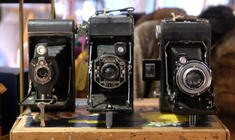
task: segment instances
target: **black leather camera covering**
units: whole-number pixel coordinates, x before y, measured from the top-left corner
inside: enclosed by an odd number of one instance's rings
[[[133,109],[133,45],[134,21],[132,16],[128,15],[97,15],[89,19],[89,25],[88,32],[90,49],[89,52],[89,87],[88,106],[88,110],[92,112],[119,111],[127,111],[131,112]],[[102,69],[107,67],[107,69],[112,69],[112,67],[108,68],[108,67],[115,65],[120,72],[116,74],[119,75],[114,79],[110,80],[102,76]],[[117,48],[120,46],[125,46],[123,47],[124,53],[118,53]],[[111,107],[108,106],[111,105]]]
[[[56,82],[54,86],[54,90],[53,94],[57,95],[58,101],[53,104],[47,105],[45,109],[66,110],[74,110],[75,104],[75,95],[74,72],[74,22],[71,20],[48,20],[40,19],[38,20],[30,20],[28,23],[29,45],[29,64],[35,57],[35,48],[38,43],[46,43],[48,50],[48,57],[55,59],[58,66],[59,75]],[[23,103],[24,105],[28,105],[35,108],[35,100],[25,99]],[[30,93],[36,99],[36,93],[34,87]]]
[[[91,17],[89,21],[90,22],[89,27],[89,35],[94,36],[98,35],[99,36],[109,35],[120,36],[124,36],[133,35],[134,28],[133,24],[134,24],[133,18],[130,16],[121,15],[119,16],[99,16]]]
[[[210,25],[207,20],[197,19],[180,21],[165,20],[160,24],[161,30],[160,36],[161,52],[161,77],[160,81],[161,85],[160,108],[162,112],[172,112],[178,114],[183,114],[187,115],[194,114],[214,114],[216,110],[214,103],[214,99],[213,84],[203,93],[197,96],[191,96],[182,92],[176,84],[176,78],[175,76],[178,68],[176,63],[179,58],[179,55],[184,55],[189,60],[197,60],[210,67],[210,54],[211,38]],[[166,82],[168,84],[172,95],[169,95]],[[175,95],[172,101],[173,94]]]

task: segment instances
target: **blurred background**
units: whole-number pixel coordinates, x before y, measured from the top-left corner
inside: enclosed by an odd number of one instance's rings
[[[113,9],[122,8],[130,6],[135,7],[135,13],[137,16],[151,13],[155,10],[162,8],[171,7],[175,7],[183,9],[187,12],[188,15],[192,15],[196,16],[198,15],[209,6],[225,5],[234,9],[234,0],[199,0],[195,1],[181,0],[174,0],[176,1],[168,0],[124,0],[120,1],[106,0],[55,0],[56,17],[64,19],[69,18],[75,19],[78,22],[82,23],[83,21],[87,21],[90,16],[94,15],[96,10],[107,9]],[[0,43],[1,41],[0,50],[0,66],[13,67],[19,67],[19,33],[18,4],[0,4],[0,11],[1,15],[0,22]],[[50,4],[24,4],[24,10],[25,22],[29,18],[50,18]],[[24,40],[25,45],[27,45],[27,35],[25,35]],[[25,67],[27,68],[27,59],[25,63],[26,63]],[[25,25],[26,32],[27,30]]]
[[[235,138],[235,108],[231,107],[235,105],[235,87],[233,83],[235,82],[235,25],[235,0],[173,0],[89,0],[54,0],[56,18],[63,19],[72,19],[81,24],[88,21],[89,17],[93,15],[96,10],[125,8],[130,6],[136,8],[133,15],[136,22],[135,31],[135,38],[138,42],[135,41],[135,63],[138,65],[143,58],[154,58],[158,57],[158,50],[155,35],[155,27],[162,18],[172,18],[172,11],[177,15],[197,16],[208,19],[212,24],[212,67],[215,84],[216,102],[218,109],[218,115],[229,128],[231,132],[231,138]],[[3,129],[2,134],[7,134],[19,113],[19,108],[18,104],[19,100],[19,62],[20,58],[19,51],[19,4],[14,3],[8,4],[1,2],[17,1],[19,0],[0,0],[0,83],[2,83],[8,88],[7,92],[0,96],[0,129]],[[27,24],[27,19],[41,19],[50,18],[50,11],[51,9],[50,0],[39,0],[49,2],[49,4],[24,4],[24,63],[25,70],[28,68],[28,47]],[[76,56],[75,66],[76,68],[75,79],[79,79],[79,76],[86,76],[84,75],[78,75],[79,71],[79,66],[83,66],[83,60],[87,64],[87,51],[81,52],[88,47],[84,36],[76,36],[75,48]],[[144,84],[143,81],[134,80],[134,85],[140,89],[135,88],[135,98],[154,97],[155,93],[159,91],[159,84],[153,83],[151,88],[145,86],[150,84]],[[87,91],[87,87],[79,87],[80,83],[76,81],[76,92],[77,97],[86,97]],[[135,67],[136,77],[141,77],[141,69],[138,74],[138,68]],[[150,89],[154,92],[152,93],[143,89]],[[150,20],[156,21],[146,22]],[[211,6],[215,8],[210,9]]]

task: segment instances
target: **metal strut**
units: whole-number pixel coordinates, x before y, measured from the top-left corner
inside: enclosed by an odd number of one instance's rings
[[[38,102],[40,103],[37,103],[37,106],[40,110],[40,125],[41,127],[45,127],[45,109],[46,103],[42,102]]]
[[[189,115],[188,118],[189,123],[189,127],[195,127],[196,126],[197,116],[198,115]]]
[[[23,27],[24,21],[23,10],[23,6],[24,0],[19,0],[19,36],[20,40],[19,38],[20,55],[20,82],[19,80],[20,84],[20,101],[22,101],[24,96],[24,47],[23,43],[24,45],[23,38],[24,31]],[[20,106],[20,113],[23,113],[23,106]]]
[[[111,128],[111,127],[113,123],[113,111],[107,111],[106,114],[106,126],[107,128]]]

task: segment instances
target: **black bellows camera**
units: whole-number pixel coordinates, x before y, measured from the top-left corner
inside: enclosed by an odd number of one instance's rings
[[[89,87],[88,106],[88,110],[92,112],[116,112],[125,111],[132,112],[133,108],[133,38],[134,22],[133,18],[128,10],[122,10],[128,13],[127,14],[119,15],[113,15],[109,14],[105,15],[101,11],[102,15],[97,12],[96,16],[91,17],[89,20],[88,34],[89,38]],[[106,11],[107,13],[112,11]]]
[[[29,81],[29,87],[28,94],[24,101],[23,100],[23,105],[27,105],[35,108],[36,104],[40,102],[47,104],[45,109],[51,109],[73,111],[75,107],[74,82],[74,22],[71,20],[47,20],[39,19],[37,20],[30,20],[28,23],[29,49],[29,75],[28,73]]]
[[[177,19],[176,21],[170,20],[163,20],[160,25],[157,25],[156,32],[157,37],[159,37],[160,41],[160,61],[152,60],[143,60],[143,75],[145,80],[156,80],[160,78],[161,91],[160,98],[160,108],[161,112],[172,112],[178,114],[186,115],[190,115],[191,120],[190,121],[191,125],[195,125],[196,121],[196,115],[201,115],[214,114],[216,110],[214,104],[214,94],[212,84],[212,72],[210,68],[210,57],[211,35],[210,25],[207,20],[197,19],[192,19],[188,20],[184,19]]]

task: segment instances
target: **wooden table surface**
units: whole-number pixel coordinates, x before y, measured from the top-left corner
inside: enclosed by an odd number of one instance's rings
[[[29,117],[36,115],[32,112],[31,116],[23,114],[19,117],[12,128],[10,136],[10,140],[87,140],[104,140],[109,139],[116,140],[127,140],[131,139],[144,140],[155,140],[159,139],[164,140],[230,140],[230,135],[229,131],[220,120],[216,116],[212,115],[208,117],[208,123],[206,125],[197,127],[171,126],[166,126],[148,125],[151,124],[161,124],[161,122],[155,122],[154,123],[155,119],[151,120],[151,117],[155,117],[153,114],[157,113],[158,117],[165,116],[158,112],[148,111],[143,111],[140,113],[136,113],[137,116],[140,116],[140,118],[145,118],[145,124],[141,126],[125,127],[113,127],[110,129],[103,127],[89,127],[85,126],[79,127],[56,127],[41,127],[37,126],[31,127],[26,127],[26,123]],[[145,99],[143,100],[139,100],[134,103],[135,108],[148,108],[155,107],[159,104],[157,99]],[[157,121],[165,121],[163,118]]]

